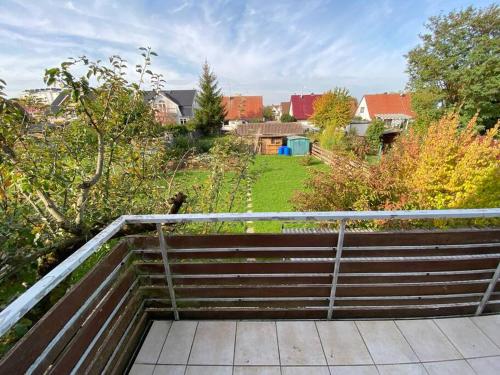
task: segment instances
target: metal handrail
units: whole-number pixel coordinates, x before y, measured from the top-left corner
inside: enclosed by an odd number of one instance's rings
[[[3,310],[0,314],[0,336],[2,336],[11,328],[32,308],[44,297],[106,242],[110,239],[126,224],[153,223],[157,224],[172,223],[267,221],[345,221],[353,220],[434,219],[459,218],[487,218],[500,217],[500,208],[490,208],[488,209],[461,209],[439,210],[387,211],[343,211],[321,212],[278,212],[244,213],[185,214],[171,215],[123,215],[114,221],[98,234],[31,287]],[[480,314],[488,300],[500,275],[500,263],[483,297],[476,313]],[[335,287],[332,282],[332,301],[335,297]]]

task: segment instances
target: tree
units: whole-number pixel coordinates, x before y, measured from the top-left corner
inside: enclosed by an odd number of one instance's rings
[[[366,134],[366,139],[370,147],[371,151],[375,153],[378,152],[381,142],[381,137],[384,131],[385,125],[383,121],[377,118],[375,118],[370,124],[367,129]]]
[[[413,97],[414,109],[423,122],[429,125],[429,119],[433,120],[445,111],[458,108],[462,125],[464,125],[479,111],[477,123],[479,129],[487,129],[496,123],[500,115],[500,69],[500,8],[497,4],[481,9],[472,7],[459,11],[454,11],[446,15],[431,17],[426,25],[427,33],[420,35],[421,43],[407,54],[407,71],[410,77],[408,88],[416,93]]]
[[[271,106],[265,106],[263,110],[263,116],[265,120],[266,121],[270,121],[275,120],[274,112],[273,111]]]
[[[149,205],[150,199],[166,210],[168,206],[160,191],[148,188],[145,181],[157,175],[159,169],[157,161],[159,145],[155,145],[153,138],[161,135],[161,127],[155,122],[152,109],[144,100],[141,87],[148,76],[152,79],[159,76],[150,72],[151,57],[156,54],[148,48],[141,48],[143,63],[135,67],[139,78],[134,82],[128,82],[125,78],[127,74],[127,63],[118,56],[111,56],[108,63],[92,61],[86,57],[72,58],[56,67],[46,70],[45,81],[49,86],[56,83],[69,93],[69,97],[58,116],[66,119],[62,126],[52,126],[50,117],[34,121],[19,104],[0,97],[0,150],[2,194],[10,202],[23,201],[24,207],[29,207],[29,213],[17,219],[37,233],[37,243],[53,245],[57,243],[66,244],[59,249],[55,257],[60,259],[69,254],[74,247],[70,246],[85,240],[97,232],[111,220],[124,213],[141,212]],[[91,86],[90,81],[95,81],[97,85]],[[0,242],[0,250],[5,250]]]
[[[332,91],[328,91],[314,101],[313,106],[313,114],[311,118],[311,121],[322,129],[330,128],[332,130],[347,126],[352,117],[352,108],[351,101],[353,100],[349,94],[348,90],[344,88],[336,88]]]
[[[280,122],[284,123],[291,122],[295,122],[297,121],[295,117],[287,113],[283,113],[280,118]]]
[[[195,111],[194,121],[197,128],[205,135],[219,133],[227,113],[222,103],[222,95],[221,91],[218,87],[217,77],[210,69],[208,62],[205,62],[202,69],[202,75],[200,76],[199,85],[200,90],[197,95],[197,101],[198,107]]]

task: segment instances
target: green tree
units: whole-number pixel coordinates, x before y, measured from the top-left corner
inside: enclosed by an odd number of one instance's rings
[[[287,113],[283,113],[280,118],[280,122],[284,123],[291,122],[295,122],[297,121],[295,117]]]
[[[136,66],[138,80],[130,83],[125,79],[127,72],[127,63],[118,56],[112,56],[107,63],[92,61],[85,57],[70,59],[46,71],[45,82],[49,85],[57,84],[67,90],[69,97],[58,115],[66,120],[61,126],[51,126],[51,118],[33,120],[27,115],[19,104],[0,97],[0,166],[2,198],[9,203],[23,201],[23,216],[15,217],[35,234],[38,243],[51,246],[60,243],[55,259],[61,259],[74,249],[74,245],[94,234],[111,220],[124,213],[141,212],[154,201],[158,200],[163,209],[168,209],[168,204],[162,205],[161,192],[148,188],[146,181],[156,176],[160,168],[157,163],[159,144],[154,144],[154,138],[161,134],[160,126],[154,121],[153,111],[143,98],[141,86],[147,78],[155,76],[149,69],[154,52],[142,47],[143,64]],[[9,247],[4,247],[0,242],[0,250],[9,252]],[[0,215],[11,215],[11,211],[4,211]],[[10,210],[9,205],[0,206],[0,212],[5,207]],[[9,238],[17,237],[11,232],[7,234]],[[97,86],[91,86],[90,81],[95,81]],[[30,213],[25,214],[27,206]]]
[[[369,145],[372,152],[376,153],[379,149],[381,141],[381,137],[384,131],[385,124],[382,120],[375,118],[370,124],[367,129],[366,134],[366,139]]]
[[[202,75],[200,76],[199,85],[200,90],[197,95],[197,101],[198,107],[195,112],[194,122],[196,126],[202,133],[206,135],[218,133],[221,128],[227,113],[222,103],[222,96],[221,89],[219,89],[216,75],[211,71],[207,61],[205,62],[202,69]]]
[[[336,88],[332,91],[328,91],[314,101],[313,106],[313,114],[311,118],[311,121],[322,129],[330,128],[332,131],[348,125],[352,117],[352,109],[351,104],[353,99],[346,88]]]
[[[271,106],[265,106],[263,110],[263,116],[266,122],[267,121],[271,121],[275,119],[275,117]]]
[[[461,125],[465,125],[479,110],[479,116],[477,122],[479,129],[489,128],[496,123],[500,115],[500,24],[500,8],[497,4],[481,9],[472,7],[459,11],[454,11],[448,14],[431,17],[426,25],[427,32],[420,36],[422,43],[407,53],[407,71],[410,77],[408,87],[416,93],[413,100],[417,116],[424,118],[423,123],[429,124],[428,120],[441,116],[443,111],[460,108]]]

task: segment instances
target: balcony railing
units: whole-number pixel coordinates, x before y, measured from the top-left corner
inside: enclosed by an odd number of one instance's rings
[[[59,373],[92,369],[98,372],[119,372],[130,358],[149,318],[308,318],[323,319],[469,315],[500,311],[500,292],[496,290],[500,272],[500,229],[474,229],[439,231],[410,231],[363,233],[346,231],[346,223],[350,221],[384,220],[500,218],[500,209],[490,209],[411,211],[209,214],[159,215],[127,215],[119,218],[34,285],[0,313],[0,335],[3,335],[125,225],[152,223],[157,225],[158,237],[133,236],[121,241],[31,329],[0,363],[0,373],[49,372]],[[339,233],[315,234],[285,234],[165,236],[161,224],[213,222],[242,222],[246,221],[294,221],[339,222]]]

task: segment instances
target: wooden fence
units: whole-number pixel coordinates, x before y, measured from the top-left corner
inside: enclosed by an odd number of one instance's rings
[[[368,166],[362,162],[346,156],[342,156],[329,151],[322,148],[317,144],[313,142],[311,150],[311,155],[315,157],[333,168],[347,173],[352,173],[353,170],[368,172]]]

